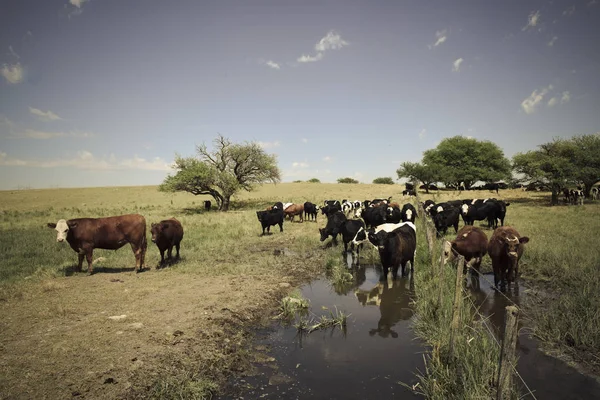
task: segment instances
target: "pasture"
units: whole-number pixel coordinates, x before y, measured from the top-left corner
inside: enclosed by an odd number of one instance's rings
[[[220,389],[229,375],[252,369],[250,363],[257,355],[252,346],[252,329],[267,324],[277,312],[278,302],[290,289],[324,272],[327,260],[340,257],[342,247],[323,249],[317,227],[325,227],[326,217],[319,215],[318,222],[284,223],[284,233],[276,227],[264,238],[255,211],[279,201],[322,203],[324,199],[364,200],[382,196],[402,204],[410,200],[401,196],[403,185],[285,183],[260,187],[255,191],[234,197],[230,213],[204,212],[203,201],[210,198],[182,193],[172,194],[160,193],[155,186],[15,191],[0,192],[0,315],[2,363],[0,390],[9,398],[62,398],[81,394],[90,398],[198,398]],[[504,190],[497,195],[488,191],[420,193],[421,199],[447,200],[451,199],[496,197],[510,202],[505,222],[530,238],[520,265],[521,280],[530,288],[532,302],[527,309],[535,335],[549,346],[562,350],[597,373],[600,356],[600,239],[600,203],[587,201],[584,206],[548,207],[549,194]],[[129,245],[117,251],[94,250],[96,275],[74,272],[77,256],[66,243],[56,243],[56,232],[45,225],[61,219],[139,213],[146,217],[147,224],[176,216],[185,229],[180,262],[156,271],[160,258],[157,247],[148,240],[147,272],[133,273],[134,257]],[[427,268],[420,254],[415,268]],[[485,257],[482,270],[490,270],[490,259]],[[419,235],[419,252],[424,250],[422,231]],[[373,257],[373,253],[365,250],[364,257]],[[455,237],[451,228],[445,238]]]

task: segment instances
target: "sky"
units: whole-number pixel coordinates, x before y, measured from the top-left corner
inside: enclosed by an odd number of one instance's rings
[[[421,160],[423,151],[435,147],[443,138],[462,135],[495,142],[509,157],[560,137],[600,132],[600,0],[529,1],[253,0],[180,0],[176,2],[149,0],[0,0],[0,189],[140,185],[159,184],[170,172],[175,155],[194,156],[196,146],[222,134],[235,142],[256,141],[268,152],[276,154],[284,182],[315,177],[326,183],[348,175],[365,183],[383,175],[395,178],[400,162]]]

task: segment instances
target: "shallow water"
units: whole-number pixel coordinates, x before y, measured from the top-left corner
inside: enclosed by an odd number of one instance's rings
[[[233,385],[240,389],[245,388],[239,395],[226,398],[309,398],[322,399],[412,398],[417,396],[399,383],[403,382],[411,385],[416,383],[415,372],[423,369],[422,346],[414,337],[410,327],[413,310],[411,299],[414,293],[414,280],[407,277],[392,281],[380,282],[381,268],[369,266],[354,269],[354,283],[335,289],[325,277],[301,288],[303,296],[310,300],[312,312],[319,315],[338,309],[350,314],[345,332],[338,328],[323,330],[299,336],[295,327],[281,327],[265,334],[257,344],[268,346],[268,354],[276,359],[276,365],[262,367],[259,375],[240,380]]]
[[[518,357],[517,370],[537,399],[600,399],[600,383],[594,379],[581,374],[575,369],[561,360],[547,355],[538,349],[538,341],[529,337],[527,330],[520,329],[517,343]],[[481,315],[487,316],[498,339],[503,329],[505,308],[513,302],[519,307],[527,294],[527,290],[517,283],[505,293],[506,297],[492,289],[493,274],[485,274],[484,278],[476,279],[470,278],[468,284],[475,302],[480,308]],[[521,383],[521,395],[528,400],[533,398]],[[520,328],[524,327],[521,317],[519,323]],[[516,382],[520,380],[516,378]]]

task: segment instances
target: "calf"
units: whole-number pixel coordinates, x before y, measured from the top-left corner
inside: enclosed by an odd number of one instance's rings
[[[152,242],[156,244],[159,250],[161,257],[160,264],[156,267],[158,268],[164,265],[165,261],[164,254],[167,250],[167,259],[172,260],[172,250],[175,245],[176,251],[176,259],[180,259],[180,243],[183,237],[183,229],[181,223],[175,218],[170,219],[161,221],[158,223],[152,223],[151,228]]]
[[[327,223],[325,228],[319,228],[320,236],[320,241],[322,242],[326,240],[330,235],[332,238],[332,243],[337,246],[337,236],[340,232],[343,224],[347,221],[347,219],[344,213],[340,211],[337,211],[327,216]]]
[[[521,237],[519,233],[514,228],[506,226],[497,228],[494,232],[488,244],[488,253],[492,261],[492,266],[494,273],[494,283],[496,287],[500,286],[501,290],[505,288],[506,283],[514,282],[518,274],[518,263],[524,251],[524,244],[529,242],[529,238],[525,236]]]
[[[411,270],[414,272],[414,259],[416,251],[416,231],[408,223],[390,232],[383,230],[376,232],[368,232],[369,241],[378,248],[383,270],[383,274],[380,280],[386,280],[390,268],[392,268],[392,277],[396,280],[399,267],[402,267],[402,275],[405,275],[406,263],[411,262]]]
[[[205,211],[210,211],[211,207],[211,202],[210,200],[206,200],[205,199],[204,204]]]
[[[299,214],[300,222],[303,222],[304,206],[303,204],[292,204],[287,207],[284,208],[284,214],[285,216],[290,218],[290,222],[293,222],[295,216]]]
[[[450,208],[437,213],[433,217],[433,221],[437,232],[437,236],[440,237],[446,234],[448,227],[453,226],[456,232],[458,232],[459,219],[460,215],[460,211],[456,208]]]
[[[144,217],[138,214],[130,214],[103,218],[81,218],[66,220],[62,219],[55,223],[48,223],[47,226],[57,231],[57,242],[67,241],[73,250],[78,253],[78,265],[77,270],[81,272],[84,256],[88,262],[88,274],[93,274],[92,260],[94,248],[102,249],[117,250],[129,242],[135,255],[137,272],[145,268],[145,255],[147,247],[146,232],[146,221]]]
[[[304,218],[309,218],[309,221],[310,220],[314,219],[315,223],[317,221],[317,217],[319,209],[320,209],[319,206],[318,206],[313,203],[309,202],[305,202],[303,206],[304,206],[304,214],[305,212]]]
[[[445,241],[444,246],[444,262],[447,263],[453,261],[458,255],[462,255],[465,259],[465,266],[479,271],[482,259],[485,255],[487,253],[488,241],[486,234],[479,228],[467,225],[461,228],[457,233],[456,238],[451,242]]]
[[[267,233],[270,233],[270,227],[278,224],[280,228],[280,232],[283,232],[284,212],[282,207],[277,206],[273,206],[273,210],[260,211],[256,211],[257,217],[261,223],[262,229],[262,235],[266,234],[265,233],[265,228],[267,231]]]
[[[401,221],[404,222],[410,222],[414,223],[417,216],[417,211],[413,205],[409,203],[407,203],[403,205],[401,212],[402,216],[401,217]]]

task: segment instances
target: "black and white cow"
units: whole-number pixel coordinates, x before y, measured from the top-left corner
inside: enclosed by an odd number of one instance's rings
[[[350,244],[351,251],[354,252],[355,245],[353,241],[360,229],[364,230],[365,226],[363,220],[346,220],[341,226],[340,232],[344,243],[344,252],[347,253],[348,249],[348,244]],[[360,249],[362,246],[362,244],[356,245],[357,257],[360,257]]]
[[[410,222],[414,223],[417,216],[417,212],[415,208],[412,204],[408,203],[407,203],[403,205],[401,212],[402,216],[401,217],[401,221],[404,222]]]
[[[360,245],[366,242],[370,243],[368,239],[368,233],[371,232],[376,233],[382,230],[387,232],[391,232],[400,227],[401,226],[408,225],[416,231],[416,226],[411,222],[401,222],[396,224],[392,223],[388,223],[382,224],[374,228],[367,229],[363,228],[358,231],[356,235],[352,241],[352,243],[356,246]]]
[[[599,198],[599,189],[596,187],[595,187],[591,189],[591,192],[592,200],[598,200]]]
[[[425,200],[427,201],[423,202],[423,208],[426,214],[430,214],[429,213],[431,209],[435,204],[436,203],[432,200]]]
[[[383,206],[376,206],[370,207],[363,209],[358,209],[355,213],[355,218],[361,218],[364,220],[366,227],[375,227],[382,224],[386,222],[386,213],[387,209],[384,204]]]
[[[465,225],[473,225],[474,221],[487,220],[488,222],[488,228],[497,227],[497,221],[500,217],[501,211],[501,206],[494,200],[483,203],[477,203],[474,205],[462,205],[460,212],[464,221]]]
[[[389,223],[397,223],[401,222],[402,218],[402,212],[399,207],[393,206],[395,207],[390,207],[389,205],[386,209],[386,222]]]
[[[455,230],[455,233],[458,232],[458,228],[459,222],[460,212],[458,208],[449,208],[436,213],[433,217],[433,221],[436,228],[438,238],[446,234],[448,227],[453,226]]]
[[[319,228],[320,236],[320,241],[322,242],[326,240],[330,235],[332,238],[332,243],[337,246],[337,235],[341,232],[342,226],[347,220],[347,219],[343,212],[337,211],[327,216],[327,223],[325,228]]]

